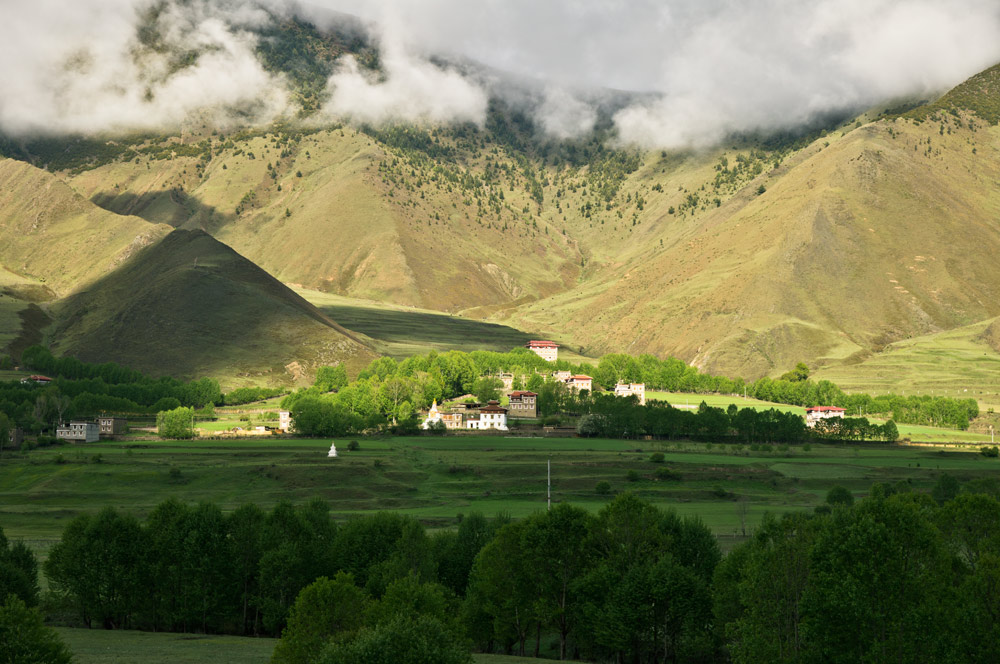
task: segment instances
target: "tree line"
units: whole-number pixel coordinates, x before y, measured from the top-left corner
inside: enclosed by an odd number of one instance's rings
[[[200,408],[217,405],[236,405],[278,396],[286,390],[275,388],[239,388],[223,395],[217,381],[211,378],[183,381],[168,377],[154,378],[113,363],[94,364],[82,362],[73,357],[56,357],[44,346],[31,346],[21,355],[24,366],[53,378],[50,384],[23,383],[15,380],[0,383],[0,430],[14,426],[36,432],[51,430],[60,422],[76,417],[93,417],[103,413],[128,415],[155,414],[180,408]]]
[[[213,504],[188,505],[172,499],[156,507],[143,522],[110,508],[72,520],[44,566],[53,596],[89,626],[282,636],[271,661],[292,664],[365,661],[363,653],[398,651],[398,661],[470,662],[469,650],[537,656],[545,650],[562,658],[625,662],[984,662],[1000,660],[1000,506],[995,485],[986,493],[960,492],[957,480],[943,477],[931,495],[909,492],[906,486],[874,485],[868,497],[858,502],[844,488],[831,489],[827,504],[813,512],[766,518],[752,537],[723,557],[714,536],[698,518],[683,518],[626,492],[594,514],[567,503],[518,521],[468,514],[455,529],[429,532],[416,520],[399,514],[377,513],[335,523],[321,500],[302,505],[279,504],[269,512],[248,504],[227,515]],[[23,581],[5,581],[9,568],[0,549],[0,587],[22,587]]]

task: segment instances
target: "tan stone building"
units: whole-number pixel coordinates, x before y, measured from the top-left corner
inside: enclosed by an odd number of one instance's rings
[[[509,396],[508,416],[512,418],[537,418],[537,393],[526,391],[512,391]]]

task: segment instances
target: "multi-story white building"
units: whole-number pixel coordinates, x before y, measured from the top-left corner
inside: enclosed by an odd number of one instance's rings
[[[586,375],[572,375],[566,382],[569,388],[578,393],[581,391],[586,390],[592,392],[593,390],[593,378]]]
[[[645,405],[645,383],[633,384],[618,383],[615,387],[614,392],[616,396],[622,397],[637,396],[640,405]]]
[[[80,441],[88,443],[98,441],[100,436],[100,428],[97,422],[72,421],[68,424],[63,424],[56,428],[56,437],[68,441]]]
[[[559,345],[551,341],[539,340],[531,340],[524,346],[534,352],[546,361],[555,362],[558,356],[558,351]]]
[[[279,417],[277,429],[284,433],[290,433],[292,426],[290,411],[282,410],[278,412]]]
[[[487,405],[480,408],[478,415],[469,416],[466,420],[466,428],[482,430],[489,429],[494,429],[502,431],[507,431],[507,415],[508,409],[501,407],[498,401],[490,400]]]

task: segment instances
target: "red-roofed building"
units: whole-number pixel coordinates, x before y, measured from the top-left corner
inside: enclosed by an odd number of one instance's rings
[[[524,346],[538,355],[544,360],[553,362],[557,360],[559,345],[551,341],[539,340],[531,340]]]
[[[46,385],[52,382],[52,379],[46,376],[42,375],[31,375],[21,379],[20,383],[25,384],[33,382],[37,384]]]
[[[805,421],[808,427],[812,428],[821,420],[836,418],[843,418],[846,412],[844,408],[829,406],[806,407]]]
[[[578,393],[583,390],[592,391],[593,389],[593,378],[586,375],[572,375],[565,383],[573,390]]]

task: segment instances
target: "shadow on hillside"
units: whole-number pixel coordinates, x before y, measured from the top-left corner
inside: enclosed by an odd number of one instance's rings
[[[211,233],[235,218],[232,214],[223,213],[213,206],[206,205],[180,188],[173,188],[140,194],[129,192],[106,191],[97,193],[91,198],[92,202],[100,207],[116,214],[137,216],[153,223],[163,223],[178,228],[190,221],[195,222],[198,227]]]
[[[514,328],[502,325],[454,317],[449,315],[412,311],[402,311],[355,305],[317,305],[321,311],[342,326],[383,342],[406,342],[450,344],[457,349],[466,345],[474,347],[508,350],[513,347],[522,345],[533,337]]]

